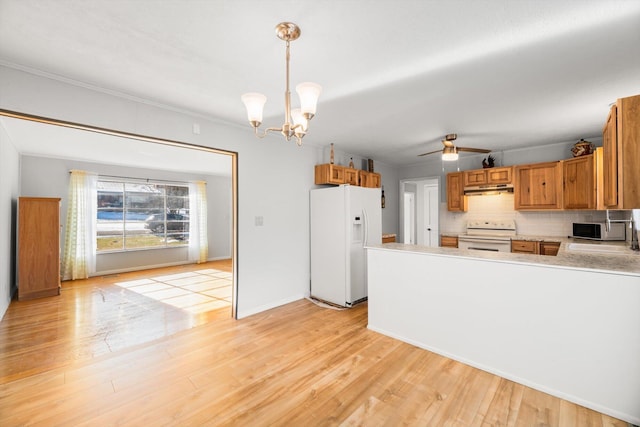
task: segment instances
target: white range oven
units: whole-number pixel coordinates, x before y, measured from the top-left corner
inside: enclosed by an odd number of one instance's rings
[[[458,247],[462,249],[501,252],[511,252],[511,239],[516,236],[516,225],[514,220],[500,220],[496,221],[484,220],[472,220],[467,222],[466,229],[466,233],[458,236]]]

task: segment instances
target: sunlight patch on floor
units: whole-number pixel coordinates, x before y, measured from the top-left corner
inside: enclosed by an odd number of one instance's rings
[[[204,269],[197,271],[167,275],[121,282],[116,282],[115,285],[164,303],[196,314],[223,308],[229,308],[231,304],[232,288],[231,290],[232,278],[231,273],[214,269]]]

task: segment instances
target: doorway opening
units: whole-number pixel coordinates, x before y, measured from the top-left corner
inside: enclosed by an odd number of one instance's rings
[[[400,234],[400,241],[406,244],[414,244],[428,246],[439,246],[440,177],[432,177],[400,180],[399,191],[401,195],[399,208],[401,221]]]

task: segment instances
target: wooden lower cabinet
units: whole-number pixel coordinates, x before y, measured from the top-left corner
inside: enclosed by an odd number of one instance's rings
[[[511,252],[516,253],[539,254],[539,248],[538,241],[528,240],[511,240]]]
[[[44,198],[20,197],[18,204],[18,243],[17,260],[18,300],[25,300],[56,295],[60,294],[60,198]]]
[[[559,242],[555,242],[541,241],[539,244],[539,251],[540,255],[555,256],[557,255],[559,250],[560,244]]]
[[[440,246],[443,247],[448,247],[457,248],[458,246],[458,237],[456,236],[451,236],[441,235],[440,238]]]
[[[511,245],[511,253],[520,253],[541,255],[556,256],[561,243],[553,241],[523,240],[512,240]]]

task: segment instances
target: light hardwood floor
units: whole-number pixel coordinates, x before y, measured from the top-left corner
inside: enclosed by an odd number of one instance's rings
[[[303,300],[236,321],[227,314],[202,316],[164,303],[110,283],[63,288],[62,296],[20,303],[13,302],[0,325],[0,425],[93,426],[125,425],[136,426],[174,425],[179,426],[221,425],[261,426],[266,425],[307,426],[323,425],[510,426],[628,426],[623,422],[368,330],[366,303],[341,311],[323,308]],[[103,299],[114,301],[109,313],[88,308],[100,304]]]

